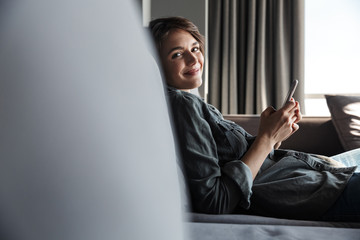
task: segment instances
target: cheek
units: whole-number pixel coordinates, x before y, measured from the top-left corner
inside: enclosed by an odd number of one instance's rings
[[[201,64],[203,66],[204,61],[204,57],[202,53],[201,53],[198,59],[198,60]]]
[[[179,74],[180,73],[182,68],[180,67],[182,66],[176,63],[168,63],[166,67],[166,69],[167,75],[171,76],[175,76]]]
[[[169,64],[163,64],[163,68],[164,74],[166,81],[169,85],[173,85],[176,78],[175,70],[173,69],[173,65]]]

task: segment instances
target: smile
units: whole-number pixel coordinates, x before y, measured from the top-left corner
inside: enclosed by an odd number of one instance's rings
[[[197,69],[193,69],[184,73],[186,75],[196,75],[200,72],[200,68],[195,68]]]

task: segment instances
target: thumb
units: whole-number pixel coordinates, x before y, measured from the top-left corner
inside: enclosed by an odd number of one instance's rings
[[[262,113],[262,115],[267,116],[269,116],[276,111],[273,107],[269,106],[271,107],[267,107]]]

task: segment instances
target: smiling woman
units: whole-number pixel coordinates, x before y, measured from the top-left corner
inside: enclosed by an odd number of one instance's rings
[[[171,30],[166,38],[165,42],[160,50],[160,59],[164,67],[164,72],[168,85],[172,86],[176,88],[189,91],[191,89],[198,88],[202,83],[202,75],[204,58],[198,43],[191,34],[183,30]]]
[[[150,27],[153,33],[163,68],[166,81],[168,85],[182,90],[189,91],[200,86],[202,83],[202,78],[204,59],[204,41],[202,36],[195,25],[186,19],[175,17],[174,18],[158,19],[151,22]],[[168,24],[162,24],[165,20]]]

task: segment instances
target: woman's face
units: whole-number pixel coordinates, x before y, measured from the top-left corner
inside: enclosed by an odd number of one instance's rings
[[[160,50],[160,56],[167,84],[178,89],[185,90],[193,89],[199,87],[202,83],[202,77],[204,57],[200,50],[199,42],[188,32],[180,29],[175,29],[170,31],[167,37],[163,40],[161,49]]]

